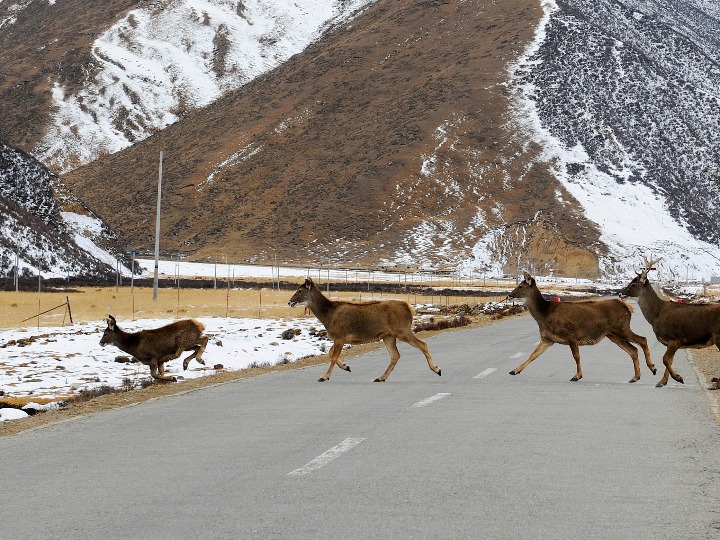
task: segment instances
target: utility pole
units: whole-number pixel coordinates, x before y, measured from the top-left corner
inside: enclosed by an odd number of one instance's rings
[[[159,173],[158,186],[157,201],[156,224],[155,249],[154,279],[153,286],[153,301],[157,301],[158,293],[159,260],[160,225],[161,205],[162,168],[163,160],[163,151],[160,152],[159,167]]]
[[[138,253],[139,252],[133,250],[128,253],[131,255],[131,294],[134,294],[134,267],[135,257]]]

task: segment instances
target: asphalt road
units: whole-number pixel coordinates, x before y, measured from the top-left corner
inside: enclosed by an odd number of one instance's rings
[[[582,349],[584,380],[569,382],[576,369],[568,347],[555,345],[517,377],[507,373],[527,357],[538,339],[537,325],[530,317],[519,317],[485,328],[442,334],[427,341],[443,377],[432,374],[420,352],[401,343],[402,359],[386,383],[372,383],[389,362],[385,350],[349,360],[352,374],[336,369],[329,383],[316,383],[326,365],[253,378],[105,412],[0,440],[0,539],[49,538],[505,538],[634,538],[720,538],[720,437],[705,396],[684,353],[678,353],[675,365],[688,384],[669,383],[663,390],[653,387],[662,374],[652,375],[643,364],[641,382],[629,384],[633,369],[628,356],[610,341]],[[637,309],[633,329],[649,338],[655,362],[661,367],[662,349]]]

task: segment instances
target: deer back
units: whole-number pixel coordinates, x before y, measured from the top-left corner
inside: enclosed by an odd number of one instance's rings
[[[383,300],[385,301],[363,302],[356,303],[350,302],[334,302],[331,310],[328,311],[323,322],[330,337],[336,339],[363,340],[379,339],[386,335],[395,335],[402,334],[411,328],[413,316],[412,308],[407,302],[395,300]]]
[[[548,302],[546,309],[540,313],[531,313],[538,323],[542,333],[546,333],[552,336],[559,342],[574,341],[581,344],[588,344],[595,343],[607,335],[622,334],[629,326],[632,310],[631,306],[620,300],[613,299],[596,301],[575,301],[552,303]]]

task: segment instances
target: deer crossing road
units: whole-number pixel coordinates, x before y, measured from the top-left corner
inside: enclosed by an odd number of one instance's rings
[[[516,317],[485,328],[446,333],[428,339],[428,347],[444,370],[441,378],[429,371],[421,352],[400,343],[403,359],[385,384],[371,382],[388,363],[385,349],[347,360],[353,372],[338,371],[328,383],[315,382],[327,367],[323,365],[244,380],[93,415],[0,440],[2,538],[606,538],[718,538],[720,534],[720,437],[704,393],[683,351],[677,353],[675,366],[687,383],[655,388],[657,380],[643,364],[639,383],[628,384],[632,370],[630,357],[609,341],[582,348],[584,379],[569,382],[576,369],[568,346],[555,345],[516,377],[507,373],[533,350],[538,339],[537,325],[531,317]],[[655,362],[661,367],[662,348],[637,309],[631,325],[648,339]]]

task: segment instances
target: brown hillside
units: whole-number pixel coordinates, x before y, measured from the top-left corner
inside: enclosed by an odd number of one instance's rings
[[[15,11],[16,2],[5,2],[0,5],[0,19],[15,12],[17,21],[3,28],[0,43],[0,102],[2,106],[2,115],[0,119],[0,140],[5,140],[30,153],[44,134],[44,128],[51,111],[51,81],[56,81],[65,86],[69,93],[82,87],[92,66],[91,45],[100,33],[131,9],[144,4],[142,0],[104,0],[100,2],[89,2],[85,0],[64,0],[56,6],[44,1],[29,2],[21,11]]]
[[[270,73],[139,144],[68,174],[64,181],[117,231],[130,248],[153,249],[158,154],[165,153],[162,251],[188,253],[198,259],[226,254],[230,260],[270,260],[275,253],[281,262],[333,262],[373,264],[403,253],[407,262],[450,263],[469,253],[477,240],[491,230],[498,231],[492,243],[499,254],[567,274],[596,272],[597,263],[588,246],[598,243],[598,234],[571,203],[558,202],[557,191],[565,202],[573,199],[536,159],[536,150],[507,128],[509,95],[504,83],[508,63],[515,59],[531,36],[541,14],[539,3],[520,0],[451,2],[435,0],[380,0],[355,20],[328,33],[323,39]],[[523,241],[531,248],[520,254]]]

